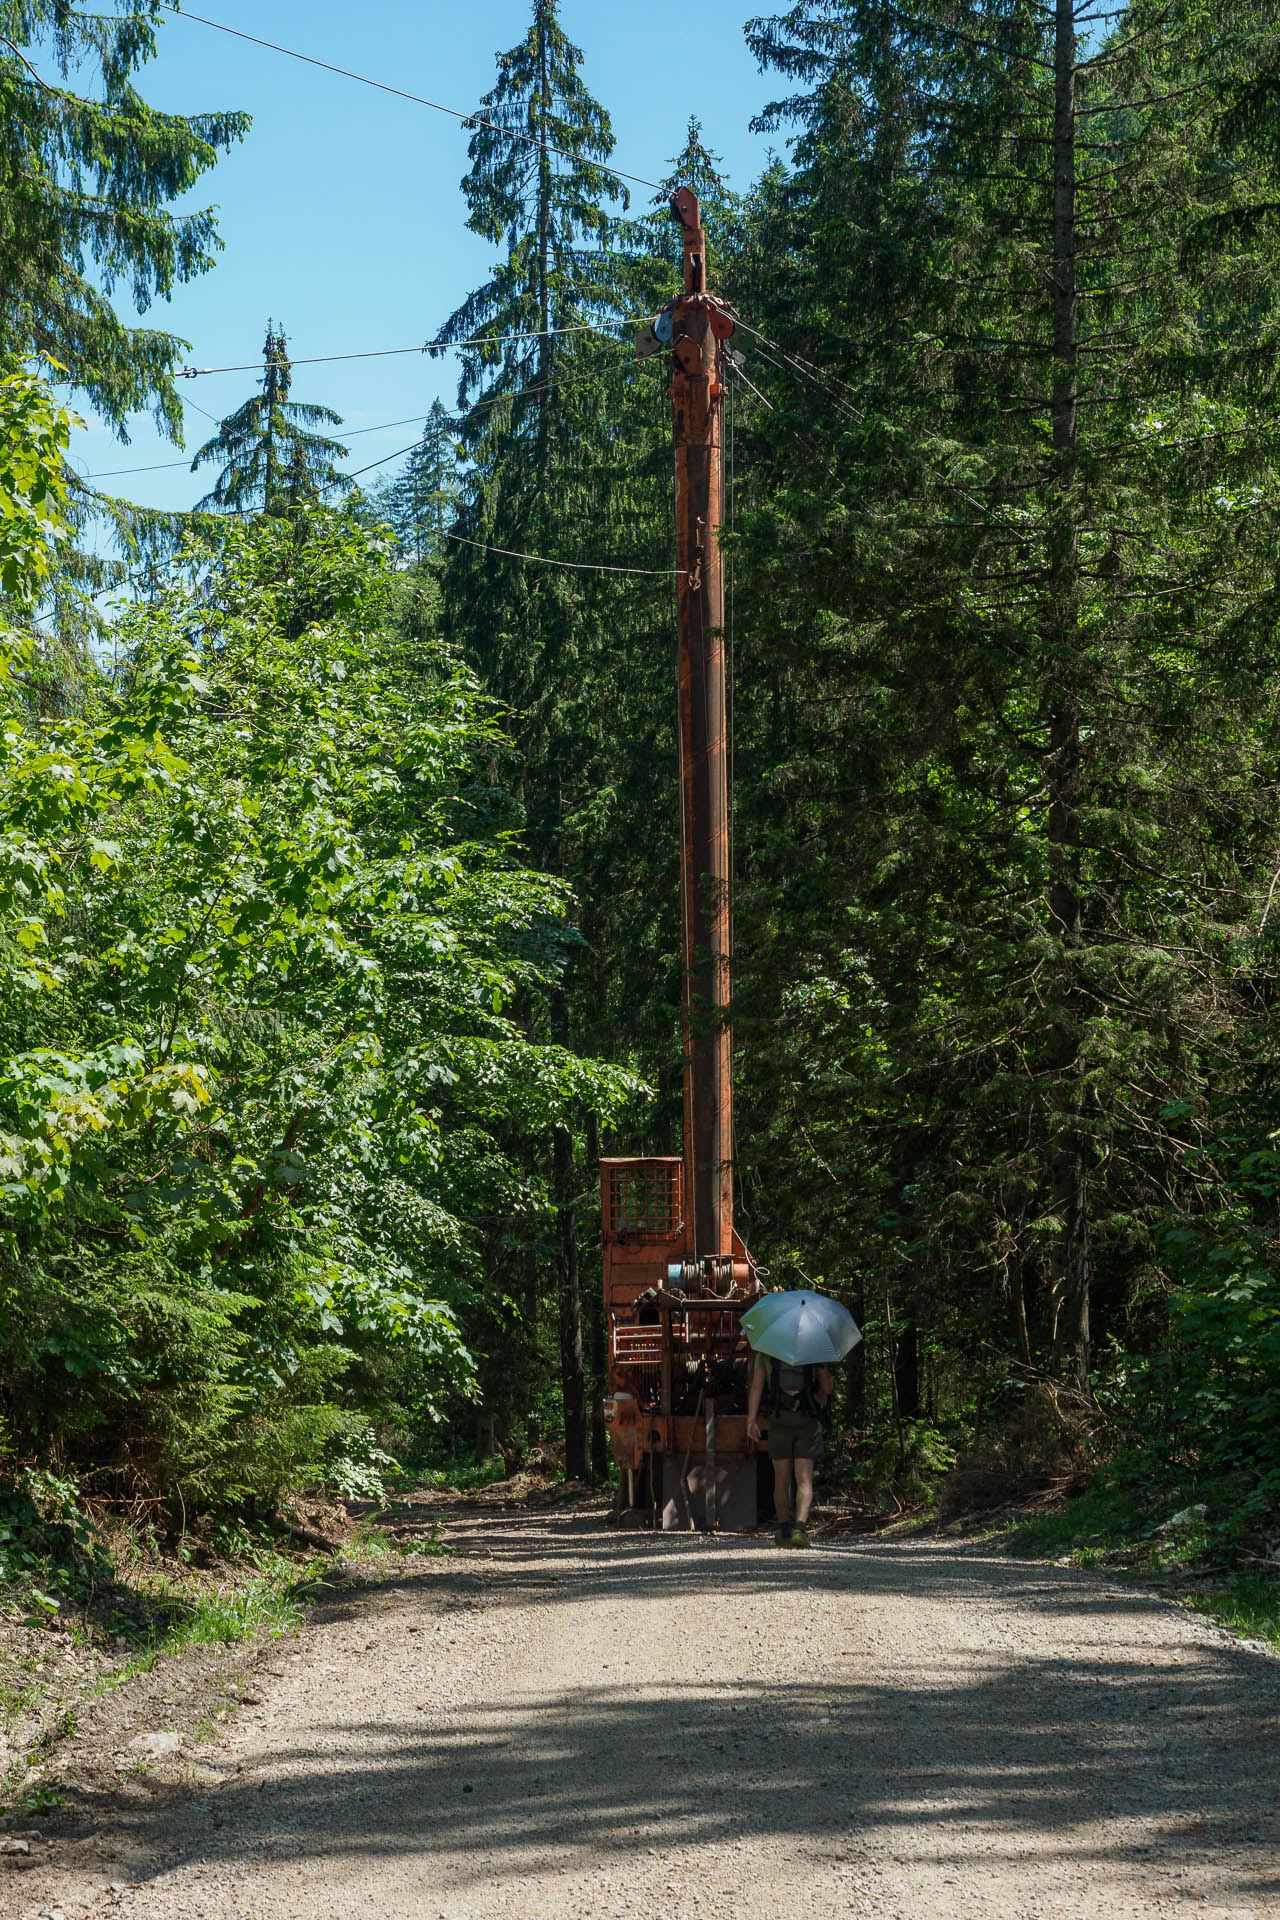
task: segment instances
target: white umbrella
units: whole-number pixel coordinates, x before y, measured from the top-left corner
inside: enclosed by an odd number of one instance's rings
[[[841,1303],[808,1290],[768,1293],[743,1315],[741,1324],[754,1350],[790,1366],[835,1364],[842,1360],[862,1336],[850,1313]]]

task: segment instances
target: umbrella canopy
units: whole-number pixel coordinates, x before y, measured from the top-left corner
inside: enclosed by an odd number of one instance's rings
[[[848,1310],[838,1302],[812,1292],[790,1291],[767,1294],[743,1315],[741,1324],[754,1350],[790,1366],[837,1364],[863,1336]]]

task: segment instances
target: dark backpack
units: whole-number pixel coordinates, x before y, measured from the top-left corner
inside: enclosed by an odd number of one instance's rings
[[[796,1394],[784,1393],[782,1386],[782,1362],[772,1357],[767,1403],[767,1412],[774,1417],[783,1411],[799,1411],[812,1418],[820,1418],[821,1408],[817,1397],[818,1367],[807,1364],[803,1369],[803,1384]]]

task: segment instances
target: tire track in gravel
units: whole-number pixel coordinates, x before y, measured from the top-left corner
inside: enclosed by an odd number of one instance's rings
[[[858,1539],[785,1554],[756,1539],[615,1534],[593,1517],[514,1516],[455,1526],[456,1559],[405,1563],[344,1618],[308,1629],[294,1654],[280,1653],[264,1703],[203,1756],[204,1787],[153,1813],[133,1840],[132,1887],[82,1881],[61,1902],[67,1920],[113,1912],[134,1920],[568,1920],[691,1920],[756,1911],[775,1920],[1137,1920],[1280,1916],[1280,1661],[1151,1596],[1068,1569],[1008,1560],[980,1548]]]

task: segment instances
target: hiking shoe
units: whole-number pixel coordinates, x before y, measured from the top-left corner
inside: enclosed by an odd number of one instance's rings
[[[773,1541],[776,1547],[784,1547],[791,1543],[790,1530],[786,1524],[777,1528],[773,1536]]]
[[[791,1528],[787,1545],[798,1548],[808,1548],[811,1544],[807,1531],[804,1525],[796,1523]]]

